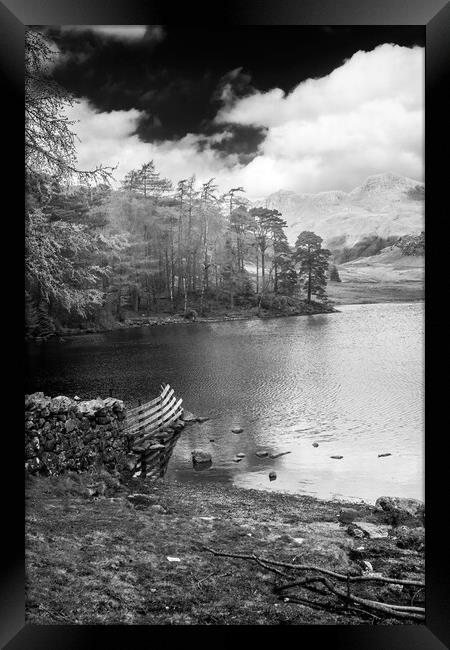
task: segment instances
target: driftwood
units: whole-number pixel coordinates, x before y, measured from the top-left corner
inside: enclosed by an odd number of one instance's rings
[[[361,611],[379,619],[373,612],[377,612],[395,618],[405,618],[420,621],[425,621],[425,609],[421,607],[389,604],[360,597],[350,592],[350,583],[377,582],[420,587],[419,591],[425,587],[424,583],[420,581],[399,579],[368,575],[356,576],[345,575],[313,565],[304,565],[287,563],[260,557],[254,554],[237,554],[224,552],[213,549],[207,546],[203,546],[204,549],[216,556],[227,557],[253,561],[262,567],[286,578],[292,577],[277,567],[298,571],[313,571],[323,575],[312,577],[311,576],[296,580],[283,585],[275,586],[276,594],[295,587],[301,587],[309,589],[313,588],[319,583],[328,591],[319,591],[321,595],[333,594],[346,603],[346,607]],[[327,576],[346,583],[346,590],[342,592]],[[302,600],[293,596],[288,596],[290,602],[302,602]],[[315,602],[315,606],[323,606],[323,604]],[[361,607],[370,610],[369,612],[360,609]]]

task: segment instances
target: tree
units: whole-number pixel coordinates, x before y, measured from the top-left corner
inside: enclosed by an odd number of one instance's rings
[[[333,263],[330,267],[330,281],[339,282],[341,282],[337,266],[334,264]]]
[[[251,227],[254,233],[257,246],[261,254],[261,292],[265,292],[265,258],[267,249],[274,237],[274,231],[278,235],[281,229],[287,225],[281,218],[281,213],[276,210],[272,210],[265,208],[254,208],[249,211],[254,223]]]
[[[65,110],[75,104],[75,98],[50,77],[49,72],[56,53],[47,39],[42,33],[29,28],[25,31],[25,158],[27,175],[46,173],[65,181],[75,180],[86,183],[102,181],[109,182],[114,168],[101,165],[91,170],[81,170],[76,167],[76,136],[70,127],[74,122],[68,119]]]
[[[296,241],[295,246],[294,259],[300,265],[299,274],[300,278],[304,281],[307,291],[307,302],[311,303],[311,295],[315,295],[322,298],[325,297],[326,281],[326,276],[328,269],[328,260],[331,253],[329,250],[321,248],[322,238],[310,231],[303,231],[299,235]]]

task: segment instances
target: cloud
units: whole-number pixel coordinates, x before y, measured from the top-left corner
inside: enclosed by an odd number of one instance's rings
[[[130,170],[153,158],[162,175],[175,181],[194,173],[201,182],[213,176],[223,192],[236,185],[244,186],[250,199],[258,199],[280,189],[290,189],[299,192],[315,192],[334,189],[351,190],[372,174],[392,171],[419,180],[423,180],[424,100],[424,49],[385,44],[369,52],[358,52],[327,76],[302,82],[288,94],[277,88],[263,93],[247,86],[247,96],[237,95],[233,91],[233,79],[243,78],[241,69],[234,69],[220,84],[222,105],[215,117],[215,134],[187,134],[182,138],[150,143],[140,141],[136,130],[145,113],[136,109],[99,114],[84,100],[74,108],[72,116],[81,120],[75,128],[82,141],[79,146],[79,163],[83,168],[120,162],[116,177],[121,178]],[[253,138],[257,148],[256,155],[242,156],[240,148],[235,146],[237,134],[242,138]],[[157,114],[164,124],[164,114]]]
[[[124,41],[135,41],[144,39],[156,42],[162,41],[165,37],[165,32],[162,26],[158,25],[153,26],[139,25],[65,25],[60,27],[62,31],[90,31],[107,38],[112,38]]]

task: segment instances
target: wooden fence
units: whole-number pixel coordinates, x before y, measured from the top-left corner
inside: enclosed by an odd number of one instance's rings
[[[160,476],[164,474],[178,437],[184,425],[177,422],[183,413],[181,405],[183,400],[175,396],[174,389],[169,384],[161,386],[161,394],[149,402],[129,410],[126,417],[125,432],[129,439],[131,452],[139,455],[140,459],[136,467],[136,471],[141,472],[141,476]]]

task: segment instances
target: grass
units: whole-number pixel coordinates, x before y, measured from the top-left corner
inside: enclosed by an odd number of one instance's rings
[[[355,624],[373,622],[364,612],[350,613],[332,597],[315,597],[330,604],[328,609],[314,607],[310,592],[303,591],[306,603],[287,602],[273,592],[279,577],[248,561],[214,556],[203,549],[203,545],[234,553],[251,553],[288,562],[307,562],[344,572],[361,572],[361,560],[369,559],[375,571],[397,577],[423,579],[424,567],[423,552],[397,548],[394,539],[353,539],[336,520],[343,503],[320,501],[312,498],[242,489],[217,484],[189,485],[160,480],[153,482],[134,479],[124,484],[103,474],[99,476],[85,474],[62,477],[26,477],[26,619],[35,624],[312,624]],[[413,595],[406,586],[401,594],[391,594],[384,584],[365,588],[365,595],[390,602],[409,603]],[[378,521],[384,517],[365,504],[351,505],[359,511],[359,519]],[[149,504],[134,504],[127,498],[130,492],[147,493]],[[90,496],[88,486],[103,484],[96,499]],[[180,562],[170,562],[167,557],[178,557]],[[300,545],[293,538],[302,538]],[[421,594],[415,600],[420,604]]]
[[[342,283],[334,282],[329,282],[327,286],[327,293],[329,298],[336,306],[348,304],[364,304],[394,302],[408,302],[424,300],[425,294],[424,282],[418,281],[388,282],[357,282],[347,281]]]

